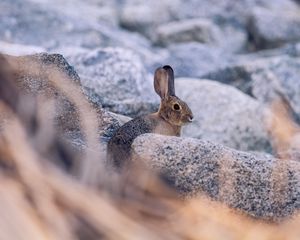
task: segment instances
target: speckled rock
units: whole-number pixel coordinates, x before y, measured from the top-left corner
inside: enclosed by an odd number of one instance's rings
[[[293,10],[298,7],[294,1],[290,0],[276,0],[272,1],[266,0],[238,0],[240,1],[225,0],[221,1],[217,0],[204,0],[200,1],[196,0],[177,0],[173,1],[167,0],[157,0],[145,3],[143,0],[123,0],[120,9],[120,21],[122,26],[131,30],[140,32],[153,39],[155,28],[161,24],[167,23],[173,21],[197,18],[206,18],[218,25],[219,27],[224,28],[230,27],[236,30],[231,32],[231,35],[227,35],[228,38],[238,39],[241,31],[247,35],[246,26],[248,22],[250,11],[257,6],[262,7],[269,11],[276,11]],[[236,46],[227,45],[227,48],[236,47]],[[226,41],[225,34],[223,40]]]
[[[118,23],[117,8],[117,4],[118,4],[117,0],[109,0],[111,1],[103,0],[86,0],[83,2],[80,0],[63,1],[59,0],[24,0],[35,4],[41,8],[46,8],[59,14],[68,16],[72,18],[79,19],[82,21],[97,23],[98,22],[112,26],[116,26]],[[77,10],[80,9],[80,11]]]
[[[50,99],[55,100],[55,107],[54,118],[55,126],[62,132],[68,132],[78,128],[79,120],[73,103],[67,99],[67,98],[53,83],[49,81],[49,76],[52,74],[51,71],[58,71],[66,74],[59,80],[64,81],[70,81],[80,89],[80,79],[73,67],[69,65],[69,64],[62,55],[42,53],[42,54],[29,55],[17,57],[6,55],[7,60],[17,69],[17,84],[21,92],[39,98],[40,103],[41,102],[49,101]]]
[[[299,57],[300,55],[300,43],[298,42],[294,43],[289,43],[285,44],[281,47],[270,49],[264,49],[259,51],[246,54],[238,55],[236,61],[236,62],[240,61],[242,62],[246,60],[252,60],[254,61],[261,58],[267,58],[279,56],[284,57],[282,56]]]
[[[232,55],[228,54],[221,49],[213,47],[210,47],[204,44],[192,42],[190,43],[184,43],[172,45],[169,47],[170,55],[165,61],[175,69],[175,75],[178,77],[199,77],[209,73],[226,66],[232,59]]]
[[[212,22],[206,19],[190,19],[192,20],[176,21],[167,23],[158,27],[156,31],[157,37],[157,42],[163,45],[168,45],[172,43],[189,42],[195,41],[203,43],[216,44],[219,38],[220,31],[218,27]]]
[[[74,82],[79,84],[80,80],[78,75],[73,66],[71,66],[61,54],[38,53],[38,54],[29,55],[21,56],[16,56],[18,57],[6,55],[6,56],[9,61],[14,61],[18,64],[24,64],[24,65],[28,64],[28,68],[30,68],[30,63],[33,62],[37,63],[39,73],[42,75],[44,74],[48,67],[52,67],[66,74],[66,76]],[[18,82],[27,86],[24,88],[32,93],[37,93],[47,86],[46,81],[47,83],[47,75],[41,76],[33,76],[27,75],[29,76],[22,76],[23,71],[20,72],[23,81]],[[27,69],[24,66],[20,69]],[[44,79],[41,78],[44,77]],[[30,69],[29,70],[30,73]]]
[[[81,78],[81,83],[84,88],[85,93],[91,101],[111,111],[129,116],[134,116],[154,111],[158,108],[159,98],[154,94],[153,83],[153,76],[147,73],[139,56],[129,49],[117,48],[106,48],[102,49],[97,49],[88,53],[78,54],[74,56],[68,57],[69,61],[75,66]]]
[[[118,21],[117,12],[116,1],[86,1],[74,0],[70,1],[48,0],[39,1],[35,0],[2,0],[0,3],[0,40],[17,44],[32,45],[42,47],[49,51],[66,47],[82,47],[88,49],[92,49],[101,46],[125,46],[133,49],[137,49],[141,52],[149,50],[148,40],[137,34],[133,34],[123,30],[117,26]]]
[[[71,44],[75,45],[80,44],[84,44],[87,46],[93,44],[100,44],[104,39],[95,31],[93,32],[91,27],[84,21],[74,19],[72,16],[68,16],[62,12],[60,14],[55,10],[46,4],[34,2],[29,0],[12,0],[14,1],[6,0],[0,1],[0,14],[1,18],[0,31],[0,39],[11,42],[22,44],[29,44],[38,46],[42,46],[48,49],[56,47],[62,44]],[[86,34],[81,34],[84,31],[86,31]],[[80,38],[75,36],[80,34]]]
[[[213,46],[216,48],[221,48],[225,52],[233,53],[240,51],[246,47],[247,41],[247,33],[240,29],[235,28],[230,25],[219,25],[209,19],[205,18],[194,18],[196,19],[179,20],[166,23],[161,25],[157,27],[153,38],[155,43],[163,46],[167,46],[178,43],[198,42],[207,44],[209,46]]]
[[[251,12],[255,7],[260,7],[269,12],[276,12],[294,11],[300,7],[292,0],[276,0],[272,1],[266,0],[241,0],[237,1],[227,0],[204,0],[200,1],[196,0],[188,0],[186,1],[179,1],[176,19],[196,18],[200,17],[209,19],[219,26],[222,30],[224,27],[224,33],[222,39],[224,42],[223,48],[228,51],[228,50],[234,52],[244,51],[248,48],[244,45],[247,41],[248,29],[248,25]],[[281,22],[281,16],[275,22]],[[269,28],[268,31],[269,31],[274,28]],[[231,29],[231,31],[227,30]]]
[[[176,92],[179,97],[188,103],[194,114],[194,122],[188,125],[183,128],[183,136],[194,137],[194,138],[210,140],[239,150],[252,151],[262,151],[270,152],[271,149],[265,124],[267,115],[259,102],[236,89],[230,86],[207,80],[180,78],[176,80]]]
[[[256,71],[258,63],[259,64],[265,65],[265,60],[259,59],[258,60],[255,56],[249,60],[247,55],[245,60],[243,62],[238,60],[238,61],[234,63],[209,72],[204,73],[201,77],[202,78],[213,80],[226,84],[233,86],[244,92],[251,95],[252,87],[251,75],[253,71]]]
[[[117,129],[119,128],[125,123],[130,120],[131,120],[131,118],[118,114],[113,113],[108,111],[104,109],[98,109],[97,107],[96,111],[98,123],[98,129],[95,130],[99,138],[99,142],[105,147],[107,143]],[[71,130],[65,131],[64,135],[68,141],[72,144],[81,149],[86,147],[86,143],[82,134],[78,127],[76,128]],[[95,151],[97,151],[96,148]]]
[[[276,99],[278,98],[278,93],[284,96],[290,103],[295,113],[300,114],[300,95],[299,88],[300,90],[299,73],[300,59],[296,57],[291,57],[287,56],[271,57],[262,58],[254,61],[251,58],[233,65],[211,73],[206,75],[205,77],[233,85],[264,103],[270,104]]]
[[[250,35],[257,49],[266,48],[272,48],[280,46],[287,42],[295,42],[300,40],[300,16],[299,14],[300,8],[296,8],[292,10],[286,11],[278,10],[280,11],[269,11],[268,9],[260,8],[255,8],[252,13],[249,23],[249,29]],[[273,25],[277,27],[269,27]]]
[[[240,18],[244,22],[246,21],[245,4],[234,4],[230,1],[196,1],[192,0],[186,1],[177,0],[173,1],[167,0],[155,1],[147,2],[146,5],[144,1],[136,0],[128,0],[122,1],[123,5],[120,9],[120,22],[122,27],[142,33],[154,42],[157,42],[157,38],[162,38],[157,36],[157,28],[164,28],[164,24],[168,24],[169,22],[176,21],[178,25],[187,27],[185,21],[189,22],[189,19],[202,18],[211,23],[209,26],[202,26],[202,30],[204,28],[209,32],[214,32],[217,24],[221,31],[220,38],[221,42],[220,43],[221,47],[228,51],[235,52],[244,49],[247,38],[247,33],[244,27],[239,26]],[[176,25],[173,30],[177,29]]]
[[[208,141],[189,138],[170,137],[151,134],[146,134],[138,137],[133,144],[133,157],[134,161],[142,161],[149,167],[163,173],[178,190],[185,196],[204,194],[209,196],[214,199],[221,201],[234,208],[240,209],[253,216],[264,219],[277,220],[290,215],[300,208],[300,162],[288,161],[281,162],[271,157],[247,153],[234,150]]]
[[[7,60],[21,71],[18,73],[17,84],[21,92],[39,97],[39,102],[43,101],[47,101],[55,99],[54,120],[55,126],[60,134],[68,138],[71,142],[80,147],[84,146],[84,138],[81,132],[81,125],[78,110],[72,101],[56,86],[49,81],[48,72],[50,68],[65,73],[67,77],[59,80],[62,81],[70,81],[78,86],[79,93],[81,92],[80,83],[80,79],[77,73],[72,66],[70,66],[63,56],[58,54],[39,54],[17,57],[6,55]],[[111,137],[115,130],[121,126],[125,122],[129,120],[129,118],[106,111],[98,106],[96,107],[91,102],[91,106],[95,111],[97,115],[97,119],[98,129],[95,130],[102,142],[105,142]],[[34,68],[32,69],[31,63],[35,62],[38,69]]]
[[[262,71],[258,71],[252,74],[252,94],[259,100],[263,102],[270,103],[274,101],[278,97],[278,93],[284,96],[289,102],[291,106],[297,115],[300,116],[300,83],[299,79],[300,71],[300,58],[291,58],[287,57],[285,58],[275,58],[270,61],[267,69],[263,69]]]
[[[178,4],[177,18],[182,19],[187,18],[204,17],[212,19],[216,21],[220,21],[229,23],[233,25],[246,26],[249,16],[249,11],[254,8],[258,6],[266,9],[269,11],[276,11],[295,10],[298,6],[294,1],[290,0],[276,0],[272,1],[266,0],[238,0],[240,1],[224,0],[221,1],[217,0],[204,0],[200,1],[196,0],[181,0],[179,6]]]
[[[100,136],[101,140],[102,143],[106,144],[113,135],[116,130],[122,126],[122,125],[131,120],[131,118],[123,115],[107,111],[103,109],[101,112],[101,118],[99,118],[99,122],[101,122],[101,126],[98,130],[98,135]]]
[[[179,0],[175,0],[149,1],[145,5],[145,1],[137,0],[127,0],[123,1],[123,5],[120,9],[120,25],[125,28],[130,30],[139,32],[145,35],[149,38],[153,38],[154,29],[159,25],[163,23],[168,22],[173,19],[178,7]]]

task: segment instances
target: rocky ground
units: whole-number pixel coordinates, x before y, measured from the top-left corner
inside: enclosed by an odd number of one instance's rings
[[[280,95],[288,101],[297,121],[300,113],[300,3],[290,0],[223,0],[171,0],[148,1],[134,0],[64,0],[0,0],[0,52],[16,56],[45,52],[49,53],[35,56],[44,64],[51,63],[64,69],[82,88],[86,96],[100,111],[99,139],[105,143],[117,127],[132,117],[155,111],[159,102],[158,96],[154,94],[152,82],[154,68],[166,64],[172,65],[175,71],[177,95],[188,102],[195,115],[195,122],[184,129],[183,136],[188,138],[168,138],[160,136],[143,136],[134,142],[135,158],[147,159],[150,166],[168,173],[177,188],[187,195],[204,192],[214,198],[259,217],[270,218],[286,216],[300,208],[300,163],[296,159],[288,160],[282,171],[278,171],[273,140],[268,125],[271,103]],[[220,169],[235,177],[229,180],[220,179]],[[71,131],[72,139],[78,145],[82,144],[79,135]],[[279,187],[282,193],[275,192]],[[75,128],[67,126],[68,131]]]

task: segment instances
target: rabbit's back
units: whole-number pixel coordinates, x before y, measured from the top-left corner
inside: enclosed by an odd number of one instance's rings
[[[126,123],[117,130],[109,141],[107,150],[108,154],[108,158],[109,164],[111,164],[115,167],[119,168],[123,166],[128,160],[130,156],[131,145],[136,137],[145,133],[151,133],[157,124],[154,118],[152,118],[149,116],[144,116],[142,117],[138,117]]]

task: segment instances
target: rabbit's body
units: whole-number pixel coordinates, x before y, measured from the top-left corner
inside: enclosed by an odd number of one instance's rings
[[[154,82],[154,89],[161,98],[161,103],[158,112],[136,118],[128,122],[117,130],[108,143],[108,161],[112,163],[116,167],[122,167],[130,159],[131,151],[131,145],[137,136],[147,133],[155,133],[163,135],[176,136],[180,136],[181,128],[184,124],[192,121],[193,115],[187,104],[175,96],[174,81],[174,77],[172,68],[168,66],[164,66],[163,68],[158,68],[155,73]]]
[[[116,132],[109,142],[108,147],[109,157],[110,161],[113,161],[113,165],[117,167],[121,167],[122,163],[126,161],[130,157],[130,153],[131,145],[135,138],[142,134],[149,133],[155,133],[165,135],[176,136],[180,136],[181,127],[177,126],[175,127],[163,120],[159,117],[158,113],[154,113],[146,116],[138,117],[126,123],[120,128]]]

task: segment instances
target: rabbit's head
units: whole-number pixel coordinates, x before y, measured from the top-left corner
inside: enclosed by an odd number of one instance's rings
[[[181,126],[193,121],[193,114],[191,110],[185,102],[180,99],[175,95],[174,78],[174,74],[173,70],[170,66],[166,65],[166,66],[158,68],[155,72],[154,81],[154,88],[157,94],[160,96],[161,100],[160,108],[158,113],[162,118],[171,124],[177,126]]]

